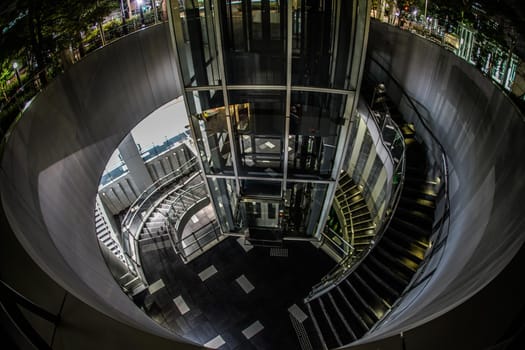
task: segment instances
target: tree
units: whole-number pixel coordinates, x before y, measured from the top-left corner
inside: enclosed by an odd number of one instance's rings
[[[56,9],[53,18],[56,23],[56,41],[59,49],[69,48],[70,46],[78,48],[81,57],[85,54],[82,42],[82,33],[87,32],[90,27],[96,24],[101,24],[104,17],[108,15],[112,10],[120,6],[118,1],[114,0],[83,1],[75,0],[60,0],[56,2]]]
[[[0,44],[2,48],[0,55],[1,60],[8,60],[18,57],[27,57],[26,64],[33,72],[39,72],[41,82],[45,84],[46,80],[45,69],[52,60],[50,55],[55,55],[65,48],[77,47],[83,55],[82,33],[87,31],[89,27],[97,23],[101,23],[104,17],[114,8],[118,8],[119,4],[118,0],[13,0],[9,5],[2,8],[1,13],[0,25],[2,29],[0,36]]]
[[[3,98],[7,101],[9,96],[8,96],[7,92],[8,88],[7,84],[8,80],[12,78],[13,74],[13,71],[10,66],[9,61],[6,60],[1,64],[0,69],[0,87],[2,90],[2,94]]]

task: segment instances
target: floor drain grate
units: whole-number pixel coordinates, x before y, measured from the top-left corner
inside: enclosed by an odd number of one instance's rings
[[[270,256],[279,257],[288,257],[288,249],[284,248],[271,248],[270,251]]]

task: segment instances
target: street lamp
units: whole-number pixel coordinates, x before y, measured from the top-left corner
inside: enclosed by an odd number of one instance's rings
[[[12,66],[15,72],[15,73],[19,87],[21,87],[22,86],[20,77],[18,67],[18,63],[15,61]]]

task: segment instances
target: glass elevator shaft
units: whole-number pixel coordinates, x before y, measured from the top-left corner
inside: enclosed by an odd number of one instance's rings
[[[224,234],[243,235],[252,242],[278,242],[284,239],[318,239],[328,216],[348,144],[349,122],[354,112],[363,63],[368,23],[369,4],[367,0],[296,0],[292,1],[260,0],[222,1],[218,0],[184,1],[170,0],[170,23],[192,135],[219,223]]]

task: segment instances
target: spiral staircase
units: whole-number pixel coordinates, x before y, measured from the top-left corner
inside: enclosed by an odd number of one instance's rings
[[[328,349],[337,348],[350,343],[362,337],[374,327],[392,308],[410,287],[410,283],[430,246],[430,238],[434,217],[436,195],[435,190],[436,184],[428,173],[426,146],[417,140],[413,125],[404,123],[394,106],[389,106],[391,117],[400,127],[405,141],[405,169],[404,182],[398,205],[388,228],[366,257],[359,264],[351,274],[326,293],[304,302],[304,306],[309,316],[301,325],[300,340],[303,349]],[[342,174],[338,192],[334,205],[342,218],[344,226],[352,223],[356,229],[353,241],[357,253],[371,243],[374,231],[367,208],[359,208],[362,196],[347,174]],[[308,334],[308,339],[304,340],[304,334]]]

